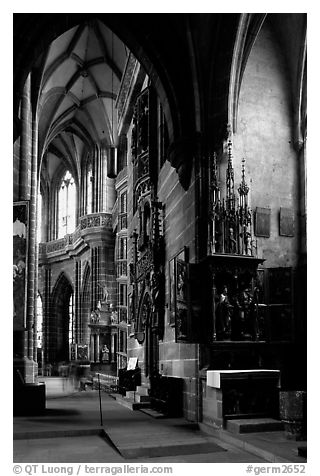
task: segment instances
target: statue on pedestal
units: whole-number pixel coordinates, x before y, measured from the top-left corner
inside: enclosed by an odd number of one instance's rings
[[[221,293],[219,296],[219,301],[217,305],[217,317],[218,331],[221,336],[226,338],[230,337],[231,333],[231,327],[232,319],[233,307],[229,300],[228,293],[228,289],[226,285],[224,285]]]
[[[251,234],[248,228],[249,227],[244,226],[243,229],[243,234],[242,232],[243,239],[244,253],[242,253],[246,255],[250,255],[252,254],[251,245]]]
[[[236,253],[237,249],[237,242],[235,238],[234,230],[231,226],[229,229],[229,252],[233,254]]]
[[[104,344],[101,351],[101,357],[102,363],[108,363],[109,361],[109,350],[106,344]]]
[[[105,303],[108,304],[109,302],[109,293],[108,288],[105,281],[103,284],[100,284],[98,281],[97,285],[103,290],[103,294],[102,298],[101,303]]]
[[[98,324],[100,320],[100,313],[98,307],[97,309],[92,311],[90,316],[91,318],[91,322],[97,324]]]
[[[252,293],[248,287],[242,291],[235,296],[235,306],[237,310],[237,320],[239,337],[243,339],[244,338],[253,339],[253,323],[255,304]]]

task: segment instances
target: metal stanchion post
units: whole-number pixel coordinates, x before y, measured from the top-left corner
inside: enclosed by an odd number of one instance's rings
[[[102,412],[101,399],[101,395],[100,380],[100,376],[98,373],[98,385],[99,397],[100,413],[100,418],[101,426],[103,426]]]

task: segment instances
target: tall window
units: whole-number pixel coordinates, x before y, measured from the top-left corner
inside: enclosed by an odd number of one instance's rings
[[[74,179],[69,171],[66,172],[61,182],[58,198],[58,238],[63,238],[66,234],[71,233],[75,230],[76,200],[76,188],[75,184]]]
[[[75,324],[74,305],[74,297],[73,292],[70,296],[69,303],[69,344],[73,344],[75,341]]]
[[[126,259],[127,257],[127,238],[122,236],[119,237],[118,246],[118,259]]]
[[[118,318],[119,322],[127,322],[127,284],[123,283],[118,283]]]
[[[127,350],[127,336],[126,332],[120,330],[119,335],[119,351],[125,353]]]
[[[126,306],[127,304],[127,285],[125,284],[119,284],[119,305],[122,306]]]
[[[119,199],[119,219],[120,229],[122,230],[127,228],[127,193],[126,191],[122,193],[121,192]]]
[[[87,208],[86,213],[88,214],[93,213],[93,179],[92,164],[89,164],[87,171]]]
[[[158,99],[158,121],[157,119],[158,125],[157,123],[158,129],[157,137],[158,143],[158,164],[160,170],[166,160],[166,153],[168,145],[168,132],[164,114],[163,111],[160,101]]]
[[[42,348],[43,330],[43,317],[42,300],[40,294],[38,294],[37,299],[37,346],[38,348]]]
[[[127,213],[127,193],[126,191],[122,193],[121,192],[120,199],[120,214]]]

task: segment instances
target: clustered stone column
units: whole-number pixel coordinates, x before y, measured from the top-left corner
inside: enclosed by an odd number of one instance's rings
[[[22,375],[26,383],[34,383],[37,378],[37,370],[36,357],[37,349],[36,336],[37,328],[36,323],[37,277],[37,245],[36,240],[37,206],[37,122],[33,109],[32,111],[31,94],[31,75],[29,75],[25,84],[21,101],[21,125],[20,148],[19,192],[19,201],[29,201],[28,244],[27,269],[26,268],[27,284],[25,299],[26,305],[26,318],[25,329],[19,332],[19,336],[15,336],[16,347],[20,348],[20,357],[15,359],[14,366]],[[22,340],[20,345],[16,342]]]
[[[100,335],[98,329],[96,332],[91,334],[90,337],[90,361],[92,362],[96,362],[96,363],[100,362]]]

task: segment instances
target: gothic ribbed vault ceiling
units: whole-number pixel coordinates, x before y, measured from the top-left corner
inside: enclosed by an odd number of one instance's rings
[[[115,110],[115,102],[129,52],[123,43],[104,24],[97,20],[91,20],[68,31],[52,43],[45,59],[39,100],[39,151],[44,153],[42,172],[43,177],[50,181],[59,169],[64,169],[66,164],[77,180],[79,176],[81,161],[85,159],[88,149],[95,143],[104,142],[111,145],[116,145],[117,120]]]

